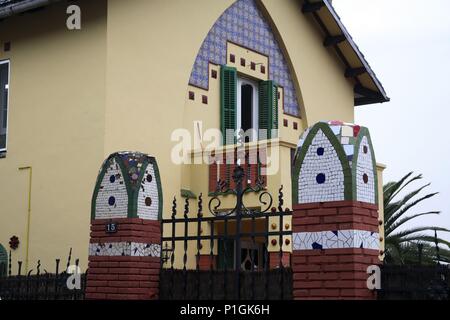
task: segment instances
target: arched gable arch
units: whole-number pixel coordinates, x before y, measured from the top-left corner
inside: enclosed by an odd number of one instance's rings
[[[352,199],[352,186],[351,169],[345,153],[342,146],[327,123],[321,122],[316,124],[308,131],[304,141],[297,154],[294,166],[294,171],[292,179],[293,193],[293,204],[315,202],[347,200]]]

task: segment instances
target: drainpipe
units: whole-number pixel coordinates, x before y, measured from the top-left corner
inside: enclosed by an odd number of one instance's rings
[[[3,19],[7,17],[11,16],[27,11],[31,10],[51,4],[55,2],[58,2],[60,0],[22,0],[24,1],[19,1],[15,3],[10,4],[0,8],[0,19]]]
[[[26,249],[25,266],[25,270],[26,274],[28,272],[29,260],[29,249],[30,231],[31,211],[31,201],[32,181],[32,169],[31,165],[26,167],[20,167],[19,169],[20,171],[25,170],[29,170],[29,176],[28,197],[28,213],[27,217],[26,238]]]

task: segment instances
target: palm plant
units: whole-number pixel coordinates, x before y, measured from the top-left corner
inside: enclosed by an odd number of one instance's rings
[[[436,236],[428,234],[431,232],[450,232],[448,229],[435,226],[425,226],[409,228],[403,228],[406,223],[423,216],[440,214],[440,211],[432,211],[409,214],[409,210],[413,208],[418,204],[438,194],[437,192],[423,195],[418,195],[431,184],[426,184],[415,190],[410,192],[403,196],[399,196],[402,191],[413,182],[423,179],[421,174],[414,176],[412,171],[398,181],[389,182],[383,186],[384,208],[385,232],[385,259],[386,263],[404,264],[407,263],[417,263],[419,259],[419,243],[422,247],[422,262],[435,261],[438,259],[435,246],[435,240],[439,244],[443,244],[450,248],[450,242]],[[445,262],[450,260],[450,251],[440,247],[439,254],[439,260]]]

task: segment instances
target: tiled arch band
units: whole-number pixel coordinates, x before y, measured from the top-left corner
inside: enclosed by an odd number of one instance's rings
[[[302,232],[293,233],[293,250],[306,250],[329,249],[350,249],[354,248],[379,250],[380,246],[379,233],[365,230],[339,230],[335,231]]]
[[[161,248],[160,244],[145,243],[131,242],[109,242],[105,243],[89,243],[89,256],[120,256],[143,257],[160,257]]]

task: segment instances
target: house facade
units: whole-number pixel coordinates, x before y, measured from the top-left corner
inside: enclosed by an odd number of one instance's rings
[[[3,256],[24,262],[27,270],[39,259],[44,266],[59,257],[65,257],[71,247],[83,266],[87,267],[91,220],[128,217],[129,207],[120,207],[120,199],[130,199],[124,184],[119,185],[122,174],[117,160],[108,156],[119,151],[139,151],[156,159],[157,167],[149,169],[147,182],[156,184],[136,197],[146,219],[170,217],[174,195],[181,201],[187,197],[194,206],[200,197],[220,197],[223,208],[232,208],[236,197],[224,191],[234,187],[232,173],[237,164],[243,165],[248,174],[246,184],[263,188],[275,196],[282,185],[286,207],[324,200],[314,195],[314,187],[295,179],[297,157],[305,157],[315,165],[319,160],[302,156],[301,145],[316,123],[325,121],[329,127],[340,126],[338,138],[344,149],[374,151],[366,135],[360,139],[353,124],[355,106],[389,101],[382,86],[341,22],[329,1],[278,0],[162,1],[79,0],[70,2],[56,1],[21,9],[21,1],[3,1],[0,5],[0,70],[1,92],[0,125],[0,244],[5,248]],[[347,191],[350,177],[342,172],[342,196],[324,201],[352,199],[377,205],[381,221],[383,216],[381,191],[383,166],[362,151],[360,159],[366,157],[363,186]],[[67,10],[70,5],[79,6],[81,15],[81,29],[70,30],[66,22],[73,12]],[[259,191],[253,191],[245,196],[246,207],[259,207]],[[279,245],[260,242],[261,250],[280,252]],[[21,241],[17,249],[10,251],[8,242],[15,235]],[[334,161],[350,170],[352,159],[343,164],[340,152]],[[292,241],[282,241],[282,251],[292,252]],[[321,186],[326,178],[311,172]],[[188,267],[195,267],[195,258],[188,258]],[[118,194],[101,196],[106,191]],[[209,252],[211,248],[205,245],[202,250]]]

